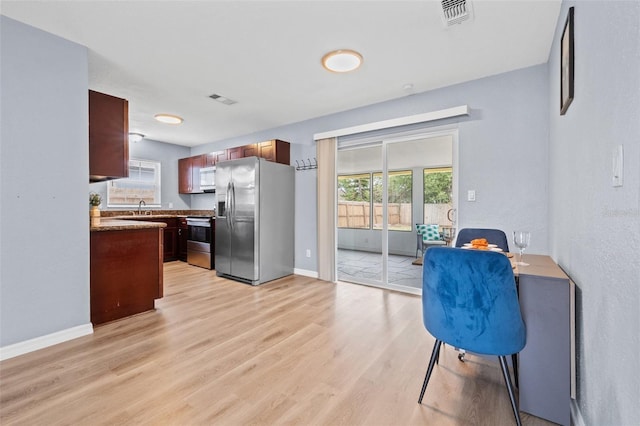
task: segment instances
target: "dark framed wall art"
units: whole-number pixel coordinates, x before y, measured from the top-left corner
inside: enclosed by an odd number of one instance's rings
[[[561,39],[561,65],[560,70],[561,74],[560,107],[560,115],[564,115],[566,112],[574,97],[574,6],[569,9]]]

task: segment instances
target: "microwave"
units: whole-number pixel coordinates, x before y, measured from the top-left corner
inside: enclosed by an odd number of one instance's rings
[[[200,168],[200,189],[205,192],[215,192],[215,177],[216,167],[215,166],[211,167]]]

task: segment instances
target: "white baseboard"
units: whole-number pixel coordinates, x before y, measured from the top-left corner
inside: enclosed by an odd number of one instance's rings
[[[313,278],[318,278],[318,273],[317,271],[313,271],[295,268],[294,269],[294,274],[299,275],[305,276]]]
[[[41,349],[50,346],[87,335],[94,333],[92,323],[88,323],[35,338],[0,348],[0,361],[4,360]]]
[[[585,423],[575,399],[572,399],[570,405],[570,412],[571,422],[573,426],[585,426]]]

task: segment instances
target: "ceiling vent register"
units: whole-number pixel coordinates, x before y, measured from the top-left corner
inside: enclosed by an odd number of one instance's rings
[[[230,99],[221,95],[215,93],[209,96],[210,98],[226,105],[231,105],[237,103],[237,101]]]
[[[447,27],[461,23],[472,18],[472,11],[471,2],[466,0],[443,0],[441,1],[443,16],[442,16],[445,27]]]

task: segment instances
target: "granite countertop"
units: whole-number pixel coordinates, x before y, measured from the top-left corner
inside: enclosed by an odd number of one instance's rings
[[[147,218],[173,218],[191,216],[215,216],[213,210],[171,210],[149,209],[143,209],[141,214],[137,215],[137,209],[132,210],[105,210],[101,211],[101,217],[104,218],[130,219]],[[131,213],[135,211],[135,215]]]
[[[155,218],[164,219],[168,218],[172,218],[187,217],[187,215],[175,214],[142,214],[138,215],[138,214],[133,215],[129,214],[130,215],[124,215],[108,216],[102,217],[108,219],[131,220],[136,220],[136,221]]]
[[[159,228],[163,228],[167,226],[165,223],[159,222],[152,222],[137,220],[125,220],[109,218],[102,218],[99,226],[90,226],[90,231],[94,231],[98,232],[103,231],[110,231],[131,230],[138,229]]]

